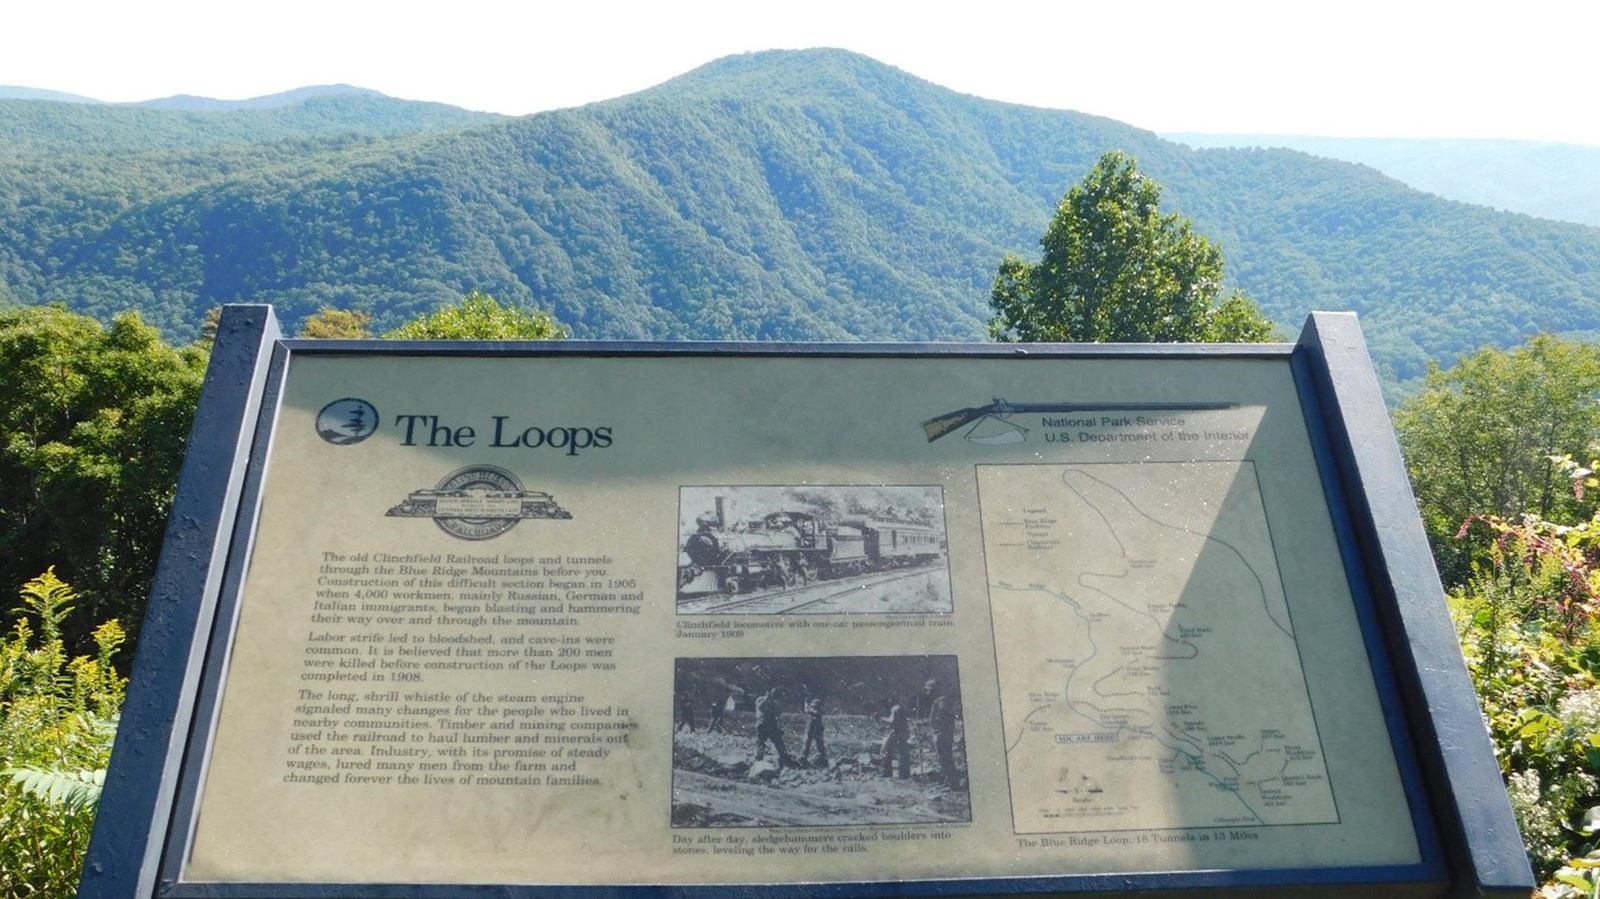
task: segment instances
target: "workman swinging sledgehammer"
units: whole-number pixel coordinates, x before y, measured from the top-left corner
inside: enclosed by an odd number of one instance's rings
[[[792,760],[786,750],[778,718],[778,701],[782,694],[781,688],[774,686],[757,698],[755,706],[757,721],[755,760],[760,761],[765,757],[766,745],[770,741],[778,755],[778,766],[780,770],[784,767],[792,765]]]
[[[809,764],[811,748],[814,742],[817,749],[819,764],[823,769],[829,766],[826,746],[824,740],[824,725],[821,699],[813,697],[806,705],[807,722],[806,739],[802,752],[801,761]]]
[[[954,753],[954,737],[956,726],[956,710],[954,701],[940,690],[937,679],[929,679],[924,686],[924,694],[932,700],[929,710],[929,721],[933,732],[935,748],[939,762],[941,779],[950,787],[959,787],[960,775],[957,771]]]
[[[881,745],[882,767],[882,775],[887,778],[894,776],[894,765],[898,761],[900,778],[906,779],[911,776],[910,721],[904,703],[900,701],[894,701],[886,720],[889,726],[889,732]]]

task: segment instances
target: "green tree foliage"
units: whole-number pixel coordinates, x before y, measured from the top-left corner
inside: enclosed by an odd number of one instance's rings
[[[1406,401],[1395,413],[1395,423],[1425,523],[1446,583],[1463,583],[1471,570],[1470,546],[1453,537],[1471,515],[1514,516],[1526,510],[1545,518],[1569,519],[1586,515],[1594,503],[1575,497],[1554,458],[1584,455],[1600,437],[1600,346],[1541,335],[1509,352],[1486,348],[1449,369],[1430,368],[1423,391]]]
[[[113,662],[125,638],[117,620],[107,621],[92,631],[92,654],[72,657],[63,641],[64,625],[77,594],[50,569],[22,586],[20,611],[10,632],[0,636],[0,801],[0,897],[69,897],[74,896],[114,735],[114,724],[124,698],[126,683]]]
[[[1104,154],[1086,178],[1068,190],[1041,240],[1043,259],[1032,264],[1010,254],[1001,262],[991,293],[990,334],[999,341],[1127,342],[1261,342],[1272,338],[1273,326],[1246,297],[1235,291],[1220,307],[1215,300],[1223,285],[1223,256],[1219,247],[1194,232],[1190,221],[1179,215],[1160,212],[1161,186],[1138,170],[1135,160],[1119,150]]]
[[[569,332],[547,312],[503,305],[489,295],[473,290],[459,301],[422,316],[384,334],[385,339],[436,340],[552,340],[565,338]]]
[[[80,588],[92,618],[117,616],[137,626],[154,573],[208,355],[208,343],[173,349],[134,313],[119,316],[108,329],[89,317],[52,306],[0,309],[0,561],[0,583],[17,583],[55,560]],[[568,330],[545,312],[501,304],[486,294],[474,292],[456,302],[407,323],[383,336],[404,339],[561,339]],[[327,309],[308,320],[302,334],[315,337],[368,337],[365,313]],[[68,646],[87,646],[88,633],[68,634]]]
[[[134,313],[119,316],[109,327],[56,306],[0,310],[0,543],[0,584],[18,584],[54,562],[80,588],[91,619],[119,616],[136,622],[151,581],[207,358],[203,348],[173,349]],[[68,646],[85,645],[86,634],[68,635]]]
[[[299,331],[299,337],[322,339],[357,339],[370,338],[372,334],[370,328],[373,316],[365,311],[325,307],[306,319]]]

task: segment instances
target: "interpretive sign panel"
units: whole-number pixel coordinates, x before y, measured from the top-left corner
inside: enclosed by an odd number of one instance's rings
[[[1375,563],[1336,439],[1310,347],[1047,350],[428,344],[279,342],[258,310],[231,309],[233,346],[255,346],[259,398],[240,401],[235,485],[178,509],[216,509],[201,593],[153,609],[140,671],[133,716],[167,714],[169,750],[141,776],[119,745],[106,813],[142,808],[143,840],[98,833],[86,894],[281,895],[605,887],[851,894],[1254,888],[1437,896],[1483,868],[1415,696],[1432,689],[1400,646],[1411,628]]]

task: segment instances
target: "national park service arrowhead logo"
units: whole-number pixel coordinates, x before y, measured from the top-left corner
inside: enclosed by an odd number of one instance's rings
[[[560,506],[550,494],[526,490],[518,478],[509,471],[490,465],[471,465],[450,473],[433,488],[413,491],[399,504],[388,510],[388,517],[431,517],[440,529],[459,539],[478,541],[492,539],[507,532],[523,519],[570,519],[573,515]]]
[[[347,397],[330,402],[319,411],[315,423],[316,433],[326,442],[336,445],[349,445],[361,442],[374,433],[378,427],[380,421],[378,412],[373,404],[361,398]]]

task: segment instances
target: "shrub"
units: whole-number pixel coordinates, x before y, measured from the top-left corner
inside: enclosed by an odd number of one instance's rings
[[[126,636],[116,620],[105,621],[92,633],[97,654],[68,659],[60,625],[70,612],[77,594],[50,569],[22,587],[20,612],[10,633],[0,636],[0,765],[5,766],[0,784],[0,897],[70,897],[76,888],[126,686],[112,661]]]
[[[1479,541],[1473,554],[1485,560],[1451,596],[1452,610],[1508,790],[1535,872],[1548,883],[1541,894],[1553,897],[1590,896],[1584,859],[1600,849],[1600,639],[1594,620],[1600,609],[1600,515],[1578,525],[1556,524],[1531,513],[1514,520],[1491,515],[1470,518],[1457,537]],[[1579,492],[1595,480],[1590,471],[1557,458]]]

